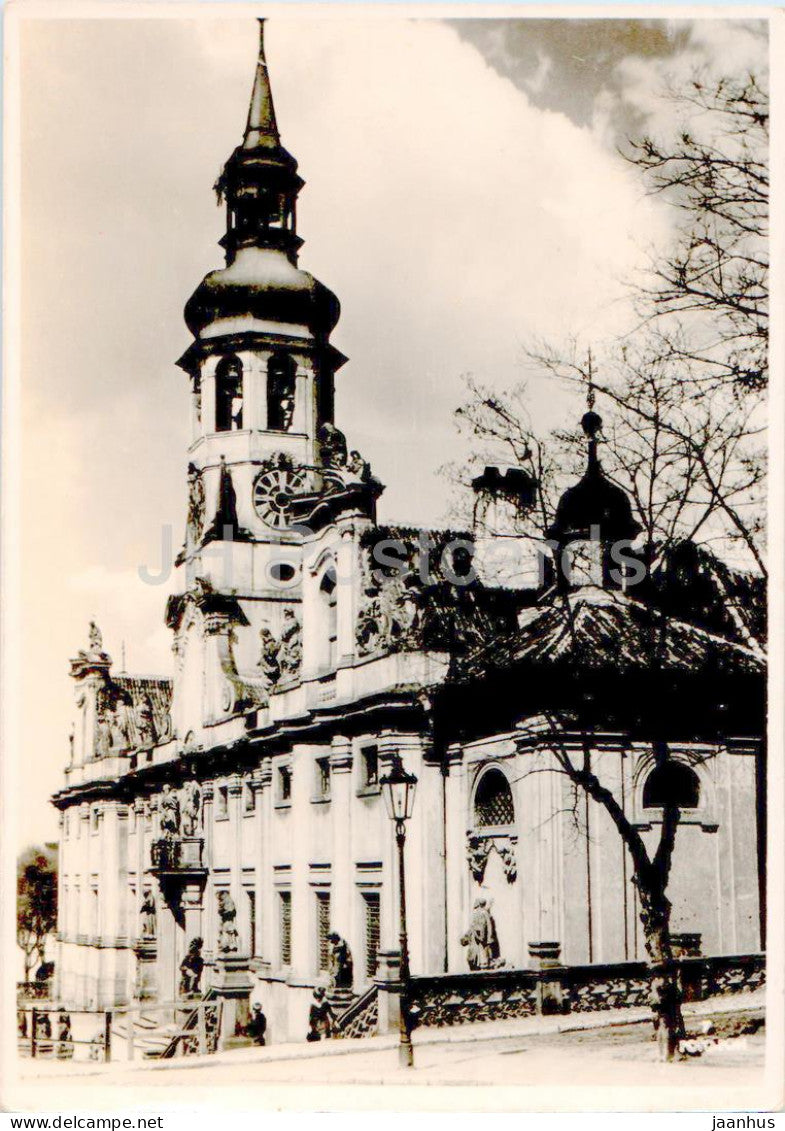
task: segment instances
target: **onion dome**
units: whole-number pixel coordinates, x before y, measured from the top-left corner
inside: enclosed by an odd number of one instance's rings
[[[631,504],[628,495],[604,475],[597,454],[597,436],[602,426],[602,418],[590,409],[583,417],[581,424],[588,441],[588,462],[586,471],[579,482],[565,491],[558,504],[555,519],[547,533],[548,537],[563,545],[575,540],[597,538],[604,542],[615,542],[634,539],[642,529],[633,517]]]
[[[241,248],[226,267],[209,273],[188,301],[185,308],[185,320],[191,333],[197,336],[206,326],[220,319],[250,316],[260,320],[306,326],[316,336],[327,336],[335,326],[340,314],[340,305],[336,296],[309,273],[300,269],[279,250],[252,246]]]
[[[327,337],[339,319],[340,307],[335,294],[297,266],[297,254],[302,242],[296,232],[296,202],[303,183],[297,172],[297,163],[280,142],[264,49],[264,20],[260,20],[260,45],[248,117],[242,142],[231,154],[215,187],[220,200],[226,201],[227,231],[220,242],[226,252],[226,266],[207,275],[185,306],[185,322],[196,337],[214,321],[251,317],[258,320],[304,326],[317,337]]]

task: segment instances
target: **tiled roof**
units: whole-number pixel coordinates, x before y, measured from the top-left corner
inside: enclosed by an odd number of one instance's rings
[[[671,617],[618,593],[587,587],[565,596],[554,596],[548,603],[524,610],[520,616],[518,631],[479,649],[457,665],[457,678],[469,678],[518,665],[546,666],[558,664],[580,670],[607,670],[619,672],[647,668],[697,671],[708,668],[760,674],[765,670],[765,658],[762,652],[713,634],[693,624]]]

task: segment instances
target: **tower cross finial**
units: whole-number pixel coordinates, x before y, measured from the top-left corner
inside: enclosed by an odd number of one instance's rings
[[[595,392],[593,380],[593,368],[591,347],[589,346],[587,360],[587,408],[589,412],[593,412],[595,405]]]

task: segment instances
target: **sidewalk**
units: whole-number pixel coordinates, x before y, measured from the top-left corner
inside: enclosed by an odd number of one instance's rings
[[[262,1047],[255,1046],[231,1050],[212,1055],[175,1058],[169,1060],[119,1059],[109,1063],[19,1060],[21,1078],[51,1079],[64,1077],[112,1076],[118,1073],[164,1073],[240,1066],[245,1064],[262,1065],[374,1053],[395,1048],[399,1042],[397,1032],[373,1037],[312,1043],[290,1042]],[[631,1008],[553,1016],[532,1015],[508,1020],[483,1022],[443,1028],[422,1027],[413,1033],[414,1050],[440,1046],[482,1044],[491,1044],[502,1054],[506,1043],[532,1038],[635,1025],[650,1021],[651,1011],[645,1007]],[[765,991],[761,989],[753,992],[712,998],[685,1006],[684,1014],[687,1021],[715,1014],[733,1014],[747,1011],[762,1012],[765,1005]]]

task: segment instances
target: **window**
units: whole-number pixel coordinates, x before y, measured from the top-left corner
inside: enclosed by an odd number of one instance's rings
[[[269,430],[286,432],[290,430],[293,421],[295,401],[296,361],[287,353],[275,353],[269,359],[267,369],[268,373],[267,390],[267,426]]]
[[[292,934],[291,891],[279,891],[279,926],[280,960],[281,966],[289,966],[291,962],[291,952]]]
[[[513,798],[507,778],[502,771],[496,768],[490,768],[482,775],[477,785],[474,800],[474,820],[477,827],[512,825],[515,821]]]
[[[243,374],[242,365],[237,357],[229,357],[220,361],[215,372],[215,410],[216,414],[215,427],[218,432],[242,429],[243,425]]]
[[[654,768],[646,779],[643,790],[643,808],[665,807],[666,805],[677,806],[681,809],[694,809],[698,807],[700,796],[700,785],[698,776],[693,769],[681,762],[669,760]]]
[[[315,763],[316,775],[316,787],[315,794],[317,800],[329,800],[331,788],[330,763],[329,757],[317,758]]]
[[[93,807],[90,812],[90,825],[91,833],[98,833],[102,814],[98,807]]]
[[[224,820],[228,819],[228,786],[219,786],[216,791],[216,820]]]
[[[249,936],[250,953],[252,957],[256,955],[256,945],[257,941],[256,932],[256,893],[254,889],[246,889],[248,912]]]
[[[316,892],[317,971],[322,972],[327,971],[329,964],[329,945],[328,936],[330,932],[330,892]]]
[[[244,804],[244,813],[249,814],[254,812],[256,807],[256,795],[255,791],[249,783],[245,783],[243,788]]]
[[[378,789],[379,781],[378,747],[374,745],[364,748],[361,752],[361,788],[366,789]]]
[[[66,840],[69,836],[70,832],[70,813],[66,811],[64,818],[64,832]]]
[[[378,892],[368,892],[363,894],[365,917],[365,974],[368,979],[373,978],[376,972],[380,941],[380,896]]]
[[[337,661],[337,581],[334,568],[330,567],[324,571],[319,587],[319,621],[316,635],[318,640],[319,652],[318,669],[322,672],[328,672],[335,669]]]
[[[278,803],[285,804],[291,802],[292,782],[292,767],[288,765],[278,766],[278,773],[277,777],[278,783],[277,797]]]

